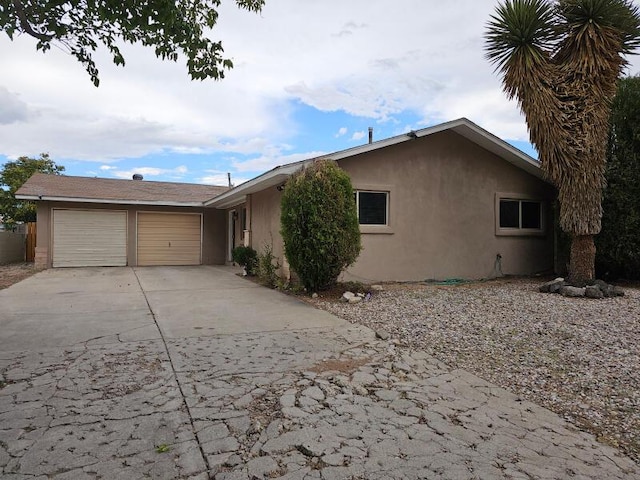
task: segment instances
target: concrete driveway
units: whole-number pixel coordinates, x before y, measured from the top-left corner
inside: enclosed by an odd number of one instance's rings
[[[332,315],[310,308],[299,300],[262,287],[236,275],[234,269],[222,267],[147,267],[143,268],[79,268],[46,270],[0,293],[0,321],[3,331],[0,340],[0,351],[44,349],[110,342],[160,339],[160,332],[167,339],[312,328],[331,327],[344,323]]]
[[[4,479],[248,479],[490,479],[640,478],[635,463],[549,412],[461,370],[453,370],[420,352],[401,351],[393,342],[377,341],[371,331],[345,322],[290,297],[260,287],[220,267],[155,267],[64,269],[48,270],[0,292],[0,476]]]

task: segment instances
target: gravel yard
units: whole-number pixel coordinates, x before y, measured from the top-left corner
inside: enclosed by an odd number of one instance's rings
[[[450,286],[407,284],[385,286],[385,291],[374,294],[370,300],[359,304],[348,304],[321,297],[310,301],[315,305],[349,321],[390,333],[391,340],[411,349],[423,350],[453,367],[464,369],[508,389],[561,415],[567,420],[596,435],[601,442],[618,447],[635,461],[640,464],[640,288],[626,288],[624,297],[597,300],[565,298],[559,295],[538,293],[539,280],[510,279]]]

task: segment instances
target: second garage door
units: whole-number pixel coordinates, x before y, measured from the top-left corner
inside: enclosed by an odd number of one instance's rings
[[[137,264],[141,266],[162,265],[201,265],[201,214],[182,214],[139,212],[137,216]]]

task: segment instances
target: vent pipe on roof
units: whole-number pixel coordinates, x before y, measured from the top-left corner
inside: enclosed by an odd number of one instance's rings
[[[138,173],[134,173],[136,174],[133,174],[132,179],[138,181],[142,181],[144,176]]]
[[[228,182],[228,187],[231,188],[233,186],[231,180],[231,173],[229,172],[227,172]]]
[[[373,143],[373,127],[369,127],[368,130],[368,142],[369,144]]]

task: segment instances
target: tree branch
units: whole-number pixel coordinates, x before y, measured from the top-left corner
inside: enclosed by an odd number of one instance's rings
[[[37,39],[43,41],[48,41],[54,38],[50,35],[48,35],[35,31],[29,22],[23,6],[20,0],[13,0],[13,5],[21,26],[24,32]]]

